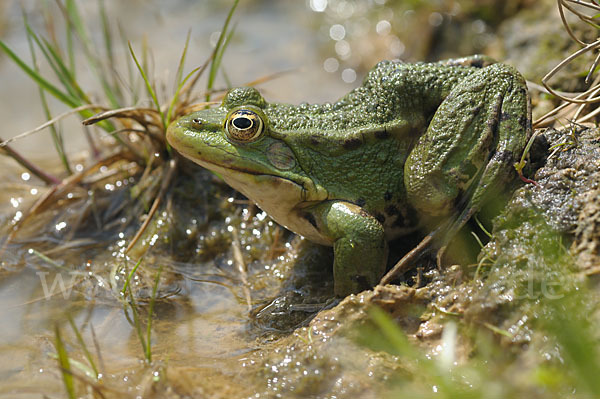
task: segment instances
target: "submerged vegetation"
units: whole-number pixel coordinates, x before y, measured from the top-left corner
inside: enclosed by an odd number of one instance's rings
[[[236,34],[233,19],[239,0],[233,1],[206,62],[186,73],[185,61],[191,44],[188,32],[170,89],[151,79],[151,51],[145,43],[140,50],[126,39],[126,32],[108,16],[102,0],[97,2],[102,28],[102,44],[95,43],[75,0],[56,0],[58,14],[46,13],[48,32],[37,33],[23,12],[31,62],[0,40],[2,52],[36,83],[47,124],[1,142],[1,150],[46,185],[30,197],[27,209],[1,221],[2,278],[6,279],[30,269],[43,281],[44,296],[65,305],[45,317],[54,338],[42,347],[61,377],[62,390],[40,391],[52,397],[117,397],[141,395],[145,397],[183,397],[198,396],[247,397],[257,392],[279,397],[324,397],[389,396],[461,398],[554,397],[592,398],[599,394],[598,319],[598,214],[599,149],[598,130],[585,128],[598,117],[598,55],[577,78],[591,88],[574,94],[552,89],[551,80],[568,64],[600,49],[600,40],[585,42],[572,30],[573,17],[597,30],[600,7],[595,1],[558,0],[558,7],[565,30],[579,47],[547,74],[535,91],[534,104],[550,101],[554,107],[534,122],[538,129],[518,169],[535,182],[519,189],[489,234],[481,224],[475,239],[481,247],[477,262],[440,271],[426,266],[403,276],[399,286],[383,286],[337,303],[332,297],[330,254],[277,227],[261,212],[219,181],[218,177],[191,165],[170,149],[164,137],[167,126],[181,115],[218,103],[223,93],[216,84],[225,52]],[[11,147],[12,142],[49,128],[61,168],[44,168]],[[58,122],[75,114],[82,118],[89,145],[89,160],[68,152]],[[141,362],[127,363],[107,343],[118,313],[126,320],[135,339],[127,346]],[[221,335],[231,336],[224,358],[211,358],[195,368],[198,354],[181,346],[182,335],[191,342],[207,340],[208,345],[218,346]],[[194,291],[206,290],[210,321],[199,326],[213,331],[176,331],[180,320],[194,319]],[[78,82],[77,54],[82,53],[103,94],[100,101]],[[231,293],[237,308],[222,318],[217,317],[230,302],[214,304],[223,298],[197,284],[206,281]],[[93,314],[95,305],[110,314],[102,321],[105,337],[97,337]],[[113,50],[119,40],[130,53],[124,66]],[[49,96],[71,109],[58,115],[51,111]],[[26,379],[36,364],[10,371]],[[234,319],[243,320],[244,328],[237,330],[222,327]],[[0,396],[23,391],[23,385],[0,389]],[[47,63],[53,75],[44,77],[38,64]],[[151,107],[133,106],[142,98],[151,98]],[[218,370],[225,363],[234,363],[235,373]],[[45,299],[35,297],[22,306],[36,306]],[[56,26],[65,27],[65,39],[59,41]],[[267,76],[248,83],[257,84],[273,77]],[[41,386],[58,378],[50,374]],[[210,386],[199,379],[214,378]],[[127,84],[118,69],[126,70]]]

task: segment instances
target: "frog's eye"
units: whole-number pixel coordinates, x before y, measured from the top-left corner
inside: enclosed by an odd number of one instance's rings
[[[242,142],[249,142],[254,141],[259,138],[263,130],[263,122],[259,115],[253,111],[244,109],[233,112],[226,121],[225,129],[229,138],[235,141]]]

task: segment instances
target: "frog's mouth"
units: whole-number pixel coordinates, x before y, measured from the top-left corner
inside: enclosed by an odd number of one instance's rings
[[[246,168],[234,162],[229,162],[225,161],[221,163],[208,161],[206,159],[202,158],[200,153],[196,151],[196,156],[192,156],[181,149],[176,148],[181,155],[204,168],[219,174],[219,176],[223,177],[232,175],[231,171],[235,171],[237,174],[241,174],[255,176],[270,176],[274,178],[278,178],[287,180],[301,187],[303,186],[290,179],[285,177],[250,168]],[[224,150],[218,149],[224,152],[233,157],[233,155]],[[242,159],[241,157],[237,157],[237,159]]]
[[[303,185],[289,178],[271,173],[250,168],[247,168],[233,162],[212,162],[202,158],[196,158],[179,149],[178,150],[183,156],[206,169],[216,173],[231,186],[249,198],[258,202],[266,195],[256,191],[263,190],[267,187],[278,187],[283,185],[287,186],[288,193],[294,193],[293,197],[296,201],[290,201],[289,194],[285,200],[298,204],[306,200],[306,195],[307,191]]]
[[[302,184],[285,177],[271,174],[260,173],[254,170],[246,170],[242,168],[224,168],[219,165],[197,162],[202,166],[219,174],[219,170],[228,171],[235,170],[237,173],[222,174],[221,176],[226,183],[256,203],[258,207],[264,211],[279,224],[292,231],[305,237],[314,242],[329,246],[334,245],[332,241],[321,232],[303,216],[303,209],[315,202],[307,199],[308,192]]]
[[[193,160],[199,165],[220,175],[226,183],[256,203],[258,207],[267,213],[279,224],[315,242],[325,245],[332,245],[332,241],[325,237],[311,224],[301,216],[302,209],[311,204],[307,199],[308,192],[302,184],[285,177],[261,172],[236,166],[224,166],[202,160]]]
[[[327,245],[332,245],[331,241],[320,233],[317,229],[302,216],[305,207],[328,198],[328,193],[324,188],[314,183],[310,178],[297,175],[298,179],[278,174],[257,163],[230,152],[220,146],[208,144],[203,140],[203,146],[193,145],[186,145],[186,141],[172,132],[168,136],[170,143],[182,156],[207,169],[218,174],[229,185],[253,201],[278,223],[295,232],[315,242]]]

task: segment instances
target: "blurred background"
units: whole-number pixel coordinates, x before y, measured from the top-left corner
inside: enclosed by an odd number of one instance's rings
[[[288,71],[260,85],[267,100],[295,103],[332,101],[360,83],[366,71],[380,60],[429,61],[478,53],[486,53],[501,59],[505,58],[504,41],[499,39],[505,21],[527,8],[537,13],[555,14],[554,2],[525,0],[292,0],[277,1],[243,0],[234,16],[235,33],[224,57],[223,66],[216,88],[241,85],[259,78]],[[123,32],[114,36],[113,50],[116,58],[115,68],[124,86],[129,85],[125,61],[130,57],[126,45],[128,39],[139,54],[143,46],[149,47],[151,75],[160,86],[171,87],[187,33],[192,31],[186,71],[202,64],[208,57],[217,39],[223,21],[232,2],[211,0],[126,0],[85,0],[79,2],[80,10],[93,35],[90,39],[98,44],[98,51],[102,53],[102,22],[99,12],[101,4],[105,7],[111,29]],[[0,79],[2,90],[0,101],[1,137],[6,139],[33,128],[46,121],[40,106],[37,86],[2,53],[0,53]],[[31,59],[21,13],[25,11],[34,30],[39,33],[52,30],[60,42],[65,39],[64,26],[52,26],[50,15],[60,15],[60,10],[54,1],[26,0],[3,0],[0,4],[0,38],[25,60]],[[50,142],[49,135],[41,133],[16,143],[16,149],[25,149],[32,159],[44,158]],[[67,148],[74,151],[85,147],[78,118],[73,117],[62,123],[68,133]],[[82,53],[77,55],[79,68],[78,80],[91,95],[100,91]],[[67,110],[60,104],[50,103],[54,115]],[[135,105],[151,104],[148,98],[140,98]],[[540,31],[548,32],[548,27],[541,27],[539,21],[535,23]],[[42,71],[49,66],[40,62]]]

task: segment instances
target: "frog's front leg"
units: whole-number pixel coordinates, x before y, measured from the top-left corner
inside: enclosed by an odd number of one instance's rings
[[[382,224],[358,205],[343,201],[326,201],[317,205],[305,209],[307,219],[313,223],[320,233],[331,240],[334,250],[334,291],[337,296],[344,296],[370,288],[376,285],[385,271],[388,251]]]
[[[444,246],[472,215],[479,210],[486,201],[502,192],[516,176],[513,164],[520,158],[531,132],[531,113],[525,81],[515,69],[503,64],[493,64],[474,73],[463,80],[454,88],[436,111],[426,132],[411,152],[405,165],[405,184],[408,199],[424,218],[443,223],[444,228],[438,229],[437,246]]]

